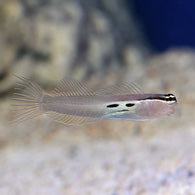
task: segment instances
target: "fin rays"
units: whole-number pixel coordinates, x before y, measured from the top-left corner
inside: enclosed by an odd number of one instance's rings
[[[18,82],[16,83],[17,87],[15,89],[16,91],[12,99],[15,102],[11,105],[16,109],[13,109],[14,114],[14,118],[16,118],[10,123],[21,122],[25,120],[30,119],[31,119],[41,114],[42,113],[40,110],[40,99],[42,95],[42,91],[40,87],[36,84],[31,81],[30,80],[23,77],[15,76],[22,82]]]
[[[59,95],[64,96],[91,96],[95,94],[83,84],[78,81],[71,79],[70,80],[66,79],[60,82],[60,84],[51,92],[56,96],[61,96]]]
[[[84,116],[80,116],[70,115],[62,114],[54,112],[47,112],[48,115],[56,121],[61,122],[68,126],[71,125],[80,125],[87,124],[99,121],[101,120],[101,117],[96,117]]]
[[[96,95],[100,95],[98,96],[104,95],[106,96],[113,95],[111,96],[116,95],[120,95],[135,94],[139,94],[143,93],[141,89],[134,83],[127,83],[123,82],[118,84],[110,86],[109,86],[105,88],[101,89],[96,92]]]

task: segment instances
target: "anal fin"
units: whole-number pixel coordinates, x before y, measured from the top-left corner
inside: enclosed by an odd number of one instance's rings
[[[101,117],[92,117],[86,116],[88,117],[83,116],[79,116],[63,114],[51,111],[47,112],[48,115],[56,121],[60,122],[68,126],[75,125],[82,125],[96,122],[101,120]]]

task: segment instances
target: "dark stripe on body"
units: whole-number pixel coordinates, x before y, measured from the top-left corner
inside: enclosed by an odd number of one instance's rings
[[[176,98],[172,96],[173,97],[166,96],[164,97],[149,97],[142,100],[156,100],[169,101],[176,101]]]

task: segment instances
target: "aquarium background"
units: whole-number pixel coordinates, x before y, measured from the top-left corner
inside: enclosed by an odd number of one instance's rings
[[[142,24],[142,29],[145,33],[153,48],[158,51],[166,51],[167,49],[176,47],[179,48],[189,48],[193,49],[195,46],[195,36],[194,38],[195,30],[195,15],[194,11],[195,7],[195,2],[192,0],[171,0],[173,1],[165,0],[159,0],[157,1],[153,0],[149,1],[137,0],[129,1],[130,5],[132,2],[134,6],[134,12],[139,19]]]
[[[195,127],[194,123],[195,89],[194,20],[194,2],[189,0],[167,1],[151,1],[101,0],[7,0],[0,2],[0,159],[0,194],[65,194],[72,195],[79,194],[83,195],[90,194],[134,195],[141,194],[195,194]],[[46,90],[51,90],[61,79],[69,77],[83,81],[93,90],[124,81],[137,83],[145,93],[172,93],[176,95],[178,102],[176,113],[172,117],[143,122],[137,122],[121,120],[104,120],[98,123],[83,126],[69,127],[59,124],[44,116],[18,124],[10,125],[10,121],[14,118],[12,111],[12,95],[16,86],[17,79],[14,74],[28,78],[36,82]]]

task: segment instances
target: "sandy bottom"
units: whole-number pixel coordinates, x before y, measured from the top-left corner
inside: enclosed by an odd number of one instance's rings
[[[119,120],[104,120],[100,123],[78,127],[71,127],[67,128],[60,124],[55,123],[44,117],[13,126],[6,124],[10,114],[6,109],[9,104],[9,100],[0,105],[2,112],[1,116],[0,129],[0,194],[50,194],[85,195],[89,194],[116,195],[158,194],[167,195],[191,195],[195,194],[195,138],[194,113],[190,109],[192,105],[187,105],[182,108],[183,112],[169,118],[162,119],[146,122],[135,122]]]

